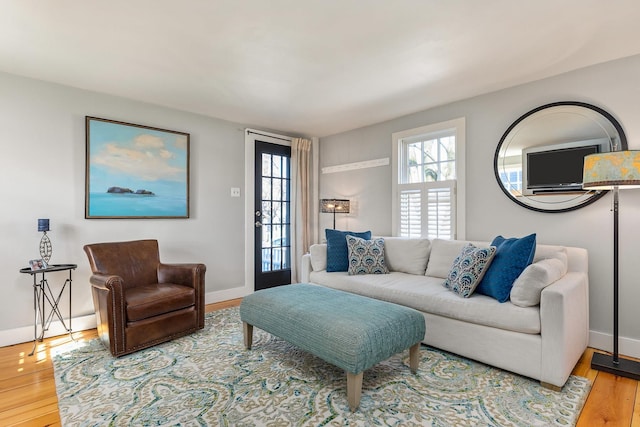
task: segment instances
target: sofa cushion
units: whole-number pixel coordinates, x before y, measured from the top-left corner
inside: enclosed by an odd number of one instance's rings
[[[347,235],[346,238],[348,250],[348,259],[349,257],[348,272],[349,275],[364,274],[388,274],[389,272],[385,263],[385,240],[381,238],[377,238],[372,240],[367,240],[350,235]]]
[[[384,275],[362,275],[350,276],[346,272],[330,273],[323,271],[310,273],[310,282],[375,298],[410,307],[426,313],[491,327],[530,334],[539,334],[541,329],[540,316],[540,306],[520,307],[509,302],[501,303],[490,297],[476,293],[469,298],[461,298],[443,287],[441,278],[394,272]]]
[[[469,242],[462,250],[458,256],[454,261],[447,278],[443,284],[443,286],[461,297],[467,298],[471,296],[490,264],[496,252],[496,248],[492,246],[488,248],[478,248]]]
[[[510,293],[511,302],[516,305],[523,307],[534,306],[540,304],[542,290],[562,277],[567,273],[568,265],[568,258],[566,249],[562,248],[554,253],[555,257],[542,259],[529,265],[515,281]]]
[[[309,252],[311,259],[311,264],[314,271],[326,270],[327,264],[327,244],[314,244],[310,246]]]
[[[502,236],[498,236],[492,241],[491,246],[496,246],[497,250],[493,260],[476,290],[478,293],[493,297],[500,302],[504,302],[508,301],[513,284],[517,278],[523,271],[533,261],[536,247],[536,233],[520,238],[512,238],[506,239]]]
[[[409,274],[424,275],[431,250],[431,241],[428,239],[414,239],[395,237],[384,237],[385,249],[385,263],[390,271],[404,272]]]
[[[327,266],[326,270],[329,272],[346,272],[348,269],[348,252],[346,238],[347,234],[368,240],[371,238],[371,231],[361,232],[342,231],[330,229],[325,229],[327,244]]]
[[[457,240],[434,239],[431,246],[431,250],[425,275],[428,276],[446,279],[455,259],[460,253],[462,249],[468,242]]]

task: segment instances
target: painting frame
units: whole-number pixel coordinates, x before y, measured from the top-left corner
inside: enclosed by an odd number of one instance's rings
[[[156,218],[181,219],[190,217],[190,133],[90,116],[85,116],[85,219],[152,219]]]

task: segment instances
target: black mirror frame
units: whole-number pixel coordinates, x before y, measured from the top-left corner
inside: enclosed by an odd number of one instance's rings
[[[574,101],[561,101],[547,104],[546,104],[531,110],[520,117],[510,125],[501,138],[494,154],[494,174],[500,188],[510,200],[527,209],[539,212],[550,213],[559,213],[571,211],[579,209],[592,203],[604,196],[609,190],[602,190],[597,192],[591,197],[583,202],[571,207],[556,210],[540,208],[528,205],[514,197],[503,185],[499,175],[498,162],[501,148],[505,140],[509,134],[517,125],[530,116],[542,110],[553,107],[560,106],[577,106],[587,108],[597,112],[607,119],[614,127],[619,134],[621,150],[627,150],[628,148],[626,136],[619,122],[609,113],[601,108],[587,103]]]

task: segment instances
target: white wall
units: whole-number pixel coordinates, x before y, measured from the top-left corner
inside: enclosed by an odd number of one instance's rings
[[[466,239],[491,240],[497,235],[522,236],[536,231],[540,243],[586,247],[590,252],[590,314],[591,346],[611,349],[612,315],[612,232],[611,195],[606,196],[589,206],[567,213],[541,213],[528,210],[509,200],[500,189],[494,176],[493,159],[498,142],[509,125],[523,114],[538,106],[557,101],[582,101],[598,106],[608,111],[621,123],[631,149],[640,149],[640,55],[591,67],[509,89],[472,98],[367,127],[323,138],[320,145],[320,167],[333,166],[391,156],[391,133],[465,116],[466,120],[466,193]],[[338,216],[337,227],[352,230],[370,229],[377,235],[391,235],[391,166],[320,175],[320,197],[344,196],[356,200],[357,212],[344,216]],[[640,189],[620,192],[620,319],[621,353],[640,357],[640,318],[637,307],[640,303],[640,264],[637,260],[640,243]],[[331,225],[330,215],[321,214],[321,228]]]
[[[92,242],[157,238],[160,244],[161,259],[166,262],[201,262],[207,265],[206,284],[207,302],[238,297],[244,293],[244,197],[230,198],[230,187],[244,188],[244,125],[224,121],[124,99],[0,73],[0,204],[0,271],[2,295],[0,299],[0,345],[29,340],[33,335],[32,277],[17,272],[29,259],[40,258],[38,246],[42,233],[37,232],[37,218],[51,218],[51,230],[48,234],[53,244],[52,263],[74,263],[79,266],[73,274],[72,316],[79,319],[75,327],[86,326],[90,328],[94,313],[89,284],[90,271],[82,246]],[[85,115],[169,129],[190,133],[191,180],[190,185],[191,219],[156,219],[144,220],[84,219],[85,151]],[[56,290],[66,276],[61,273],[50,274],[50,284]],[[67,313],[68,305],[63,302],[63,312]]]

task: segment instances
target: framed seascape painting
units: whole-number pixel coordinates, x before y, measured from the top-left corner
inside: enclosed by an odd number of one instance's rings
[[[86,159],[85,218],[189,218],[189,151],[190,135],[186,133],[116,121],[86,116]]]

